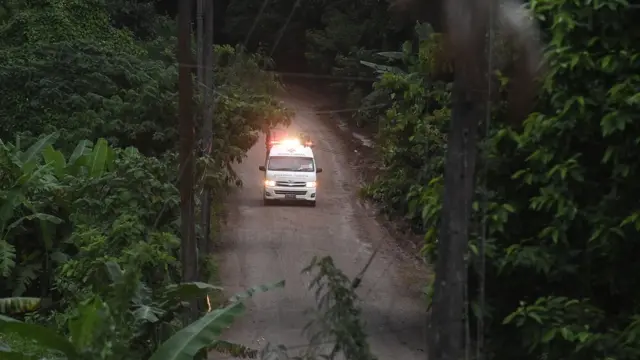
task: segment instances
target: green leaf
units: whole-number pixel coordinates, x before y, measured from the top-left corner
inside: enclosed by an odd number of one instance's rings
[[[391,66],[383,65],[361,60],[360,63],[365,66],[369,67],[375,70],[376,72],[381,73],[390,73],[401,74],[405,74],[405,72],[399,68]]]
[[[244,292],[235,295],[230,298],[231,303],[224,308],[215,310],[207,314],[187,327],[181,330],[162,344],[149,360],[192,360],[195,355],[202,349],[215,343],[222,330],[230,326],[233,322],[244,310],[243,300],[248,298],[259,292],[263,292],[276,288],[284,286],[285,281],[284,280],[265,285],[255,286]]]
[[[79,159],[84,156],[90,154],[91,150],[92,142],[87,140],[81,140],[77,145],[69,159],[68,164],[68,166],[74,166]]]
[[[556,328],[552,328],[545,333],[541,340],[543,343],[547,343],[551,341],[555,336],[556,332]]]
[[[105,267],[107,271],[107,273],[110,279],[113,283],[119,283],[123,280],[122,279],[124,273],[120,266],[115,262],[113,261],[109,261],[105,262]]]
[[[55,351],[59,351],[66,355],[69,360],[78,359],[78,354],[73,345],[67,339],[48,328],[39,325],[20,322],[13,319],[2,316],[0,316],[0,333],[11,333],[16,335],[27,341],[33,341],[42,347],[48,349]]]
[[[52,165],[55,171],[57,177],[60,178],[64,175],[66,166],[66,162],[64,156],[61,152],[54,149],[52,145],[48,145],[43,151],[43,156],[46,162]]]
[[[237,317],[241,315],[245,308],[242,302],[236,302],[222,309],[214,310],[175,334],[161,345],[151,357],[149,360],[192,360],[200,350],[215,342],[216,338],[219,337],[223,330],[231,325]]]
[[[217,286],[201,282],[190,282],[188,283],[174,284],[168,285],[165,289],[165,293],[164,298],[177,300],[182,301],[186,301],[198,298],[201,298],[212,292],[217,291],[222,291],[223,289]]]
[[[62,223],[62,219],[56,217],[52,215],[41,213],[38,213],[26,216],[25,216],[15,221],[8,226],[5,231],[7,233],[16,227],[20,225],[23,221],[27,220],[31,220],[38,219],[42,221],[47,221],[56,224]]]
[[[415,31],[420,41],[428,40],[434,32],[433,28],[430,24],[426,23],[417,23],[415,27]]]
[[[584,343],[590,336],[591,335],[587,332],[582,332],[578,334],[578,338],[581,343]]]
[[[543,322],[539,315],[535,313],[530,312],[529,314],[528,312],[528,316],[536,321],[537,323],[542,324]]]
[[[390,59],[395,59],[400,60],[404,58],[404,54],[401,52],[379,52],[376,54]]]
[[[41,360],[40,356],[26,354],[22,352],[12,351],[9,349],[4,349],[0,346],[0,358],[3,360]]]
[[[103,304],[99,299],[95,299],[93,302],[86,304],[80,305],[78,309],[79,314],[76,318],[69,320],[69,332],[74,346],[78,349],[83,349],[89,347],[93,341],[95,333],[95,329],[102,324],[103,320],[99,312],[102,308]]]
[[[153,323],[160,321],[156,314],[161,314],[164,312],[146,305],[140,305],[134,310],[133,314],[136,320],[140,320]]]
[[[10,191],[5,195],[6,197],[3,202],[2,206],[0,206],[0,230],[2,230],[0,237],[4,231],[4,227],[9,220],[13,217],[15,210],[20,205],[23,195],[21,191],[14,190]]]
[[[101,138],[97,142],[91,154],[88,165],[89,169],[89,176],[93,178],[99,177],[103,175],[106,169],[107,165],[107,159],[109,155],[109,146],[106,140]]]
[[[285,283],[285,280],[282,280],[267,284],[255,286],[243,292],[234,295],[228,300],[231,302],[243,301],[244,300],[251,297],[257,293],[269,291],[273,289],[280,288],[284,287]]]
[[[0,323],[5,322],[20,322],[19,320],[12,318],[11,317],[0,314]]]
[[[511,323],[515,318],[515,317],[519,315],[517,312],[513,312],[503,319],[502,324],[505,325]]]
[[[49,170],[51,166],[47,165],[41,166],[36,169],[37,166],[35,162],[31,162],[30,164],[33,164],[33,168],[28,168],[30,169],[23,168],[23,174],[18,178],[16,182],[24,188],[31,184],[37,179],[39,179],[46,174]]]
[[[57,132],[45,136],[41,138],[26,151],[19,156],[23,169],[27,164],[31,164],[36,161],[37,157],[41,155],[46,147],[53,144],[58,138],[59,134]]]

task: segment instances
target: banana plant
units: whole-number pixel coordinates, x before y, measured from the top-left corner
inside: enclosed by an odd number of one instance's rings
[[[88,140],[80,141],[68,159],[59,151],[52,146],[59,136],[57,132],[40,137],[34,144],[24,151],[20,150],[20,142],[18,137],[15,144],[6,144],[0,141],[1,158],[7,162],[3,165],[9,169],[9,179],[15,179],[8,189],[0,192],[1,203],[0,208],[0,276],[9,277],[16,266],[16,244],[10,240],[16,230],[26,221],[36,220],[45,255],[41,267],[43,276],[50,276],[49,259],[55,251],[54,246],[56,226],[64,221],[53,215],[45,213],[31,205],[26,193],[35,186],[45,187],[50,189],[60,185],[60,180],[67,176],[85,176],[91,178],[98,178],[114,168],[115,162],[115,153],[104,138],[98,139],[95,146]],[[28,210],[27,215],[16,213],[21,210]],[[57,204],[64,207],[62,202]],[[20,292],[13,295],[20,296]]]
[[[52,165],[55,173],[59,179],[67,175],[78,176],[84,173],[91,178],[96,178],[101,176],[113,168],[115,160],[115,152],[104,138],[99,138],[94,147],[91,141],[87,140],[81,140],[67,160],[66,160],[63,153],[56,149],[50,144],[43,149],[42,154],[46,163]]]
[[[58,218],[49,214],[42,213],[31,207],[25,195],[28,190],[40,181],[47,181],[49,165],[39,166],[39,161],[44,149],[54,143],[58,137],[57,132],[42,137],[24,152],[20,150],[19,141],[16,141],[16,145],[6,144],[0,141],[0,151],[4,160],[8,160],[7,166],[9,171],[9,178],[15,179],[7,190],[0,191],[0,198],[3,202],[0,206],[0,275],[7,278],[15,266],[15,247],[9,240],[10,233],[26,220],[39,220],[41,224],[50,222],[56,224],[62,221]],[[16,213],[21,208],[28,208],[32,213],[15,219]]]
[[[246,347],[220,340],[219,337],[224,329],[228,328],[245,310],[244,301],[257,293],[267,291],[284,286],[284,280],[274,283],[255,287],[231,297],[225,306],[212,311],[176,333],[158,347],[148,360],[191,360],[200,352],[205,349],[215,348],[220,351],[227,349],[236,348],[246,349]],[[91,343],[103,324],[106,305],[99,298],[81,305],[79,309],[79,317],[69,322],[69,338],[59,334],[55,331],[44,326],[22,322],[7,316],[0,315],[0,335],[7,334],[17,336],[26,341],[31,341],[43,348],[55,353],[62,354],[67,360],[80,360],[85,358],[86,349],[91,347]],[[8,345],[0,346],[0,359],[21,359],[25,358],[24,354],[12,350]],[[186,286],[192,294],[198,292],[192,290],[203,287],[200,283]],[[178,285],[174,290],[182,287]]]

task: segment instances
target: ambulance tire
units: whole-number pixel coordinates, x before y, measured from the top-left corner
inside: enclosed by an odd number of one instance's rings
[[[266,206],[272,205],[272,204],[271,200],[264,198],[263,199],[263,205]]]
[[[316,207],[316,201],[311,201],[307,204],[311,207]]]

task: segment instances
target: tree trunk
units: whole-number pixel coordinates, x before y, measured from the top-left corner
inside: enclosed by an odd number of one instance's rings
[[[194,173],[194,144],[195,134],[193,114],[193,94],[191,74],[191,70],[193,63],[191,52],[191,2],[182,0],[179,4],[178,29],[178,48],[177,59],[180,65],[179,72],[179,120],[180,142],[180,174],[179,181],[181,200],[181,252],[182,280],[188,282],[197,280],[198,268],[195,238],[193,193]],[[196,310],[196,304],[192,301],[191,308],[190,320],[193,320]]]
[[[464,75],[457,72],[454,86],[454,102],[452,112],[452,119],[448,136],[444,181],[445,181],[440,230],[438,242],[438,253],[430,329],[429,360],[462,360],[464,353],[464,331],[463,320],[464,292],[466,273],[465,256],[468,245],[468,232],[471,204],[474,194],[474,175],[477,156],[478,130],[480,122],[484,115],[484,104],[471,96],[464,83]]]
[[[215,98],[213,76],[213,47],[214,25],[214,5],[213,0],[205,0],[205,14],[203,56],[204,71],[203,75],[204,79],[204,113],[201,138],[205,156],[209,156],[211,153],[213,130],[213,110],[215,102]],[[210,229],[211,231],[211,190],[205,182],[202,198],[202,208],[203,240],[201,250],[204,254],[209,255],[212,249]]]
[[[473,45],[454,55],[455,67],[452,112],[452,117],[448,137],[444,176],[444,190],[438,246],[438,254],[429,335],[429,360],[461,360],[464,356],[464,296],[466,284],[466,268],[465,256],[468,250],[469,222],[475,186],[474,178],[478,149],[478,138],[479,124],[485,119],[487,79],[486,75],[487,63],[484,51],[486,42],[484,28],[475,29]],[[472,57],[462,55],[466,54],[476,54]]]

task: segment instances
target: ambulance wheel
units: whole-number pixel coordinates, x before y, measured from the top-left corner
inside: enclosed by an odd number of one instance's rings
[[[263,200],[263,204],[264,206],[268,206],[272,204],[271,200],[264,198]]]
[[[316,201],[311,201],[307,204],[312,207],[316,207]]]

